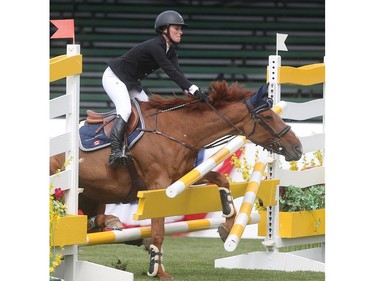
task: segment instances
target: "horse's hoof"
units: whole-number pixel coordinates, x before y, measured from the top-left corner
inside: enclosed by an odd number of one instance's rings
[[[120,220],[116,217],[115,218],[111,218],[106,220],[105,223],[105,228],[116,230],[122,230],[124,227]]]
[[[225,224],[220,224],[218,228],[218,232],[220,237],[223,242],[225,242],[228,236],[229,236],[229,232],[225,226],[223,225]]]
[[[159,277],[159,280],[162,281],[171,281],[175,279],[171,276],[172,275],[167,274],[164,275]]]

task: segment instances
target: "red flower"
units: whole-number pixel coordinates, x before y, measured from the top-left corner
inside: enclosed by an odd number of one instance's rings
[[[55,199],[58,200],[62,199],[62,198],[64,194],[64,192],[65,191],[61,190],[61,188],[56,188],[54,194]]]

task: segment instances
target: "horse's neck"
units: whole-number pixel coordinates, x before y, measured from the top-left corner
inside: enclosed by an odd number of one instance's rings
[[[223,118],[213,111],[197,112],[192,113],[180,119],[185,120],[190,118],[191,121],[188,129],[190,133],[190,140],[195,147],[202,147],[227,135],[239,134],[243,128],[244,116],[247,111],[242,104],[236,104],[234,103],[218,110],[223,117]],[[186,131],[186,121],[183,121],[181,126],[185,126]]]

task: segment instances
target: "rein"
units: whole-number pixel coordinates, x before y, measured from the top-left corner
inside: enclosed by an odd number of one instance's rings
[[[239,135],[243,135],[247,138],[253,133],[254,129],[252,131],[247,137],[246,134],[234,124],[226,117],[221,113],[214,107],[209,103],[206,103],[211,109],[214,112],[223,120],[231,127],[235,128],[239,133]]]
[[[166,109],[161,111],[157,110],[156,112],[149,115],[146,118],[154,116],[154,128],[151,130],[142,129],[138,129],[138,130],[151,133],[160,135],[165,137],[180,144],[196,153],[200,152],[199,151],[189,144],[185,142],[179,140],[174,137],[167,134],[159,131],[157,128],[157,117],[159,114],[171,111],[185,107],[185,106],[199,101],[200,100],[195,100],[181,105]]]
[[[192,101],[191,101],[187,103],[176,106],[166,109],[162,110],[163,111],[158,111],[152,114],[146,117],[149,117],[170,111],[171,111],[184,107],[190,104],[192,104],[200,101],[198,100],[194,100]]]

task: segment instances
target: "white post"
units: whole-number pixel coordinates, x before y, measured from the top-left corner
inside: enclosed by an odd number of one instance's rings
[[[268,89],[268,96],[274,100],[274,104],[280,102],[280,98],[281,88],[280,84],[278,82],[278,76],[279,68],[281,65],[281,57],[278,55],[272,55],[270,56],[269,57],[269,61],[267,69],[268,75],[269,88]]]
[[[71,102],[71,112],[66,114],[66,131],[70,133],[71,142],[71,146],[70,150],[66,152],[66,159],[70,159],[73,161],[65,168],[71,170],[70,188],[65,199],[67,207],[68,208],[67,213],[77,215],[78,211],[78,160],[79,155],[78,146],[78,129],[79,119],[80,97],[80,75],[71,75],[66,78],[66,95],[70,96]],[[80,53],[80,45],[67,44],[67,57],[81,54]]]
[[[277,203],[275,206],[268,206],[266,213],[266,223],[267,227],[266,231],[266,235],[262,243],[268,251],[275,251],[276,242],[278,235],[278,229],[279,221],[278,217],[279,209],[279,204]],[[278,75],[279,69],[281,65],[281,56],[277,55],[270,55],[269,60],[268,69],[267,67],[269,85],[268,92],[268,96],[274,100],[274,103],[279,103],[281,100],[281,86],[278,82]],[[276,179],[278,178],[276,165],[278,165],[279,155],[269,151],[269,156],[275,160],[273,162],[268,164],[268,171],[269,179]],[[279,200],[279,186],[277,186],[275,196],[275,200],[278,202]]]
[[[70,164],[65,168],[71,170],[70,183],[70,188],[67,192],[65,197],[68,214],[77,215],[78,213],[78,159],[79,155],[78,146],[78,134],[79,114],[80,84],[80,75],[77,74],[66,77],[66,95],[70,96],[71,104],[71,111],[66,114],[66,131],[70,133],[70,140],[71,147],[66,153],[65,157],[66,161],[71,158]],[[64,256],[64,265],[67,270],[64,271],[64,281],[76,281],[77,272],[78,250],[78,245],[71,245],[69,254]],[[80,53],[80,45],[67,44],[67,57],[81,54]]]

